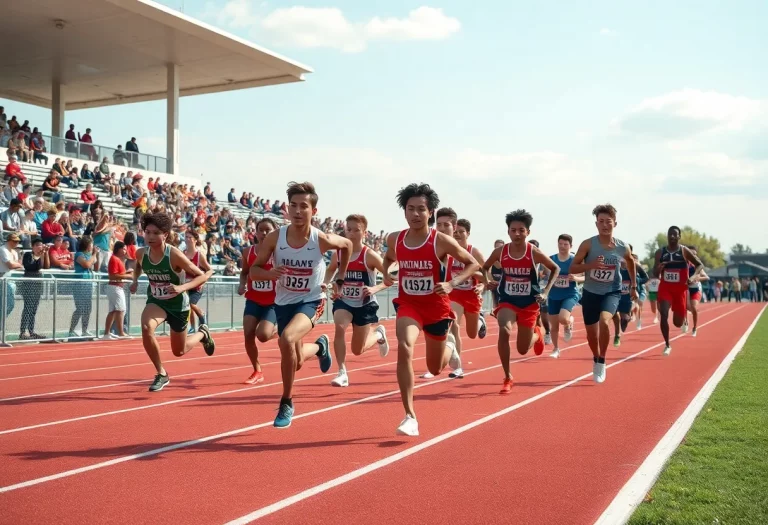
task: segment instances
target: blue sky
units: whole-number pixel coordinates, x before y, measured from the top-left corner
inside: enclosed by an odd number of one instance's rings
[[[396,189],[410,181],[425,181],[438,188],[442,201],[473,222],[472,239],[488,253],[494,239],[505,236],[504,213],[524,207],[534,214],[533,236],[553,252],[558,233],[569,232],[578,240],[593,234],[592,206],[610,200],[620,209],[617,235],[638,247],[671,224],[689,225],[719,237],[726,249],[738,241],[762,251],[768,248],[768,229],[742,227],[746,224],[766,224],[768,192],[768,73],[766,67],[768,3],[762,1],[590,2],[507,2],[309,1],[184,0],[182,11],[313,67],[306,83],[181,99],[181,165],[183,174],[212,180],[221,198],[229,188],[219,180],[273,199],[282,198],[287,181],[304,178],[315,182],[320,192],[319,214],[339,217],[362,211],[368,215],[372,229],[390,231],[405,226],[394,200]],[[67,113],[67,121],[94,128],[95,143],[118,144],[135,134],[143,152],[164,155],[165,102],[158,102]],[[11,111],[49,130],[49,111],[0,100]],[[182,0],[163,0],[170,8],[181,9]]]

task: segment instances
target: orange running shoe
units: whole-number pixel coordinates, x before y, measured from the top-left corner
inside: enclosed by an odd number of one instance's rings
[[[538,336],[537,340],[534,344],[534,352],[537,356],[542,354],[545,348],[545,345],[541,329],[538,325],[534,327],[534,333]]]
[[[259,383],[264,381],[264,376],[262,372],[260,371],[254,371],[250,376],[244,383],[244,384],[248,384],[250,385]]]
[[[513,384],[513,380],[510,378],[505,378],[502,389],[498,392],[502,395],[505,395],[511,393]]]

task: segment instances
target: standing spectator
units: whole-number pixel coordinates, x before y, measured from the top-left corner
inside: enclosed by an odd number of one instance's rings
[[[126,143],[125,147],[126,153],[129,158],[129,165],[133,167],[138,167],[138,162],[139,148],[135,137],[132,137],[131,140]]]
[[[12,233],[7,237],[5,245],[0,246],[0,277],[2,277],[11,271],[23,269],[23,267],[19,260],[17,249],[21,239],[18,234]],[[4,329],[4,323],[13,310],[15,305],[15,298],[16,286],[14,280],[6,280],[5,294],[0,297],[0,312],[4,312],[0,323],[0,330]]]
[[[108,311],[103,338],[108,339],[118,339],[131,338],[124,331],[123,321],[126,310],[126,300],[124,286],[124,280],[132,279],[133,273],[127,271],[124,263],[126,259],[126,252],[125,245],[122,241],[117,241],[114,246],[112,255],[109,259],[108,267],[109,281],[106,292],[108,300]],[[117,334],[111,333],[114,323]]]
[[[36,164],[39,161],[43,162],[46,166],[48,163],[48,157],[44,153],[46,150],[44,139],[40,133],[34,133],[31,140],[30,145],[30,149],[32,152],[33,160]]]
[[[114,164],[122,166],[126,166],[126,154],[123,150],[121,145],[117,145],[117,148],[113,154],[113,158]]]
[[[80,239],[75,257],[74,268],[76,276],[86,281],[72,285],[75,307],[70,324],[69,337],[93,337],[93,333],[87,332],[91,314],[92,304],[94,269],[99,268],[99,248],[94,248],[92,238],[85,236]],[[82,333],[80,336],[74,331],[79,321],[82,325]]]
[[[107,271],[108,259],[107,255],[110,251],[110,240],[113,234],[114,222],[110,216],[106,214],[103,214],[98,221],[93,232],[93,243],[105,256],[101,266],[94,268],[94,270]]]
[[[31,339],[35,340],[45,338],[35,332],[35,319],[43,291],[42,270],[50,268],[48,248],[38,236],[32,242],[32,251],[24,254],[22,261],[24,269],[24,279],[19,284],[19,291],[24,301],[19,336],[20,340]]]
[[[77,149],[78,151],[77,142],[77,137],[75,133],[75,128],[74,124],[70,124],[69,129],[65,134],[65,150],[67,153],[71,153],[75,156],[77,156]]]
[[[87,127],[85,134],[80,137],[78,132],[79,139],[81,143],[80,149],[82,154],[86,156],[91,160],[98,160],[98,156],[95,149],[92,145],[91,129]]]

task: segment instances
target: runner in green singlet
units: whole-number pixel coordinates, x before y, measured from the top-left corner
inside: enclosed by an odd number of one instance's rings
[[[172,353],[178,357],[188,353],[198,342],[202,344],[207,355],[214,355],[215,345],[206,324],[201,324],[197,333],[187,335],[186,331],[189,322],[190,308],[187,291],[199,287],[205,283],[214,272],[210,269],[204,273],[177,248],[166,243],[173,224],[173,218],[165,213],[145,214],[140,221],[147,247],[137,250],[133,281],[130,288],[131,293],[135,294],[138,288],[138,280],[143,270],[147,276],[149,283],[147,302],[141,318],[143,346],[158,372],[149,388],[150,392],[161,391],[170,381],[168,375],[162,364],[159,345],[155,335],[155,330],[164,320],[170,328],[170,340]],[[194,278],[184,283],[183,273]]]

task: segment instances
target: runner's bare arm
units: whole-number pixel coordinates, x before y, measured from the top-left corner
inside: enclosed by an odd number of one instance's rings
[[[327,267],[324,278],[324,282],[326,285],[331,282],[332,279],[336,273],[338,268],[338,252],[334,252],[332,255],[331,260]]]
[[[456,240],[442,233],[438,232],[436,236],[436,251],[439,259],[443,260],[447,254],[465,265],[463,271],[452,278],[449,288],[446,293],[450,292],[454,286],[467,280],[480,270],[481,266],[469,252],[460,246]],[[483,273],[479,273],[479,278],[483,284],[487,284],[487,276]]]
[[[657,278],[660,278],[662,269],[664,265],[661,262],[661,251],[659,248],[654,255],[654,265],[652,269],[652,275]]]
[[[393,285],[395,281],[391,273],[391,266],[397,262],[396,252],[397,232],[388,234],[386,243],[387,247],[387,250],[383,259],[383,269],[382,267],[383,281],[389,286]]]
[[[372,249],[369,248],[366,252],[366,263],[368,267],[376,270],[384,275],[384,265],[382,257]],[[369,288],[369,294],[375,294],[389,286],[383,282]]]
[[[248,252],[250,251],[250,247],[243,255],[242,260],[242,265],[241,270],[239,276],[239,287],[238,291],[239,295],[243,295],[246,290],[246,283],[249,277],[249,271],[251,264],[248,260]]]
[[[211,269],[206,257],[201,253],[199,257],[198,258],[199,262],[199,266],[202,271],[205,272]]]
[[[272,270],[265,270],[263,266],[266,266],[273,254],[277,244],[280,229],[271,232],[265,237],[259,249],[257,256],[249,270],[249,275],[251,279],[259,281],[276,280],[282,273],[282,267],[273,268]]]
[[[624,257],[629,275],[630,279],[631,287],[631,295],[633,300],[637,299],[637,264],[631,250],[628,245],[625,252]]]
[[[140,277],[142,272],[142,268],[141,263],[143,259],[144,248],[139,248],[136,253],[136,258],[135,265],[133,271],[133,281],[129,288],[129,293],[136,293],[138,286],[138,281]]]
[[[688,278],[692,281],[699,278],[704,269],[703,263],[697,255],[691,250],[685,246],[682,246],[683,255],[687,262],[695,266],[695,270],[693,275]]]
[[[348,265],[352,251],[352,243],[350,240],[338,235],[319,232],[319,242],[320,248],[324,253],[330,250],[338,250],[340,254],[339,260],[337,264],[337,270],[339,275],[342,276],[346,275]]]
[[[481,275],[486,275],[486,283],[487,281],[487,275],[482,267],[485,261],[484,255],[482,253],[477,247],[473,246],[471,252],[471,253],[475,259],[481,267],[478,271],[474,276],[481,280]]]
[[[541,291],[542,294],[548,295],[555,281],[560,273],[560,267],[549,257],[537,247],[533,246],[532,249],[533,258],[534,262],[543,265],[549,272],[549,278],[544,290]]]
[[[170,256],[171,266],[175,269],[182,271],[187,275],[193,275],[196,277],[190,281],[174,286],[175,291],[179,293],[200,287],[214,274],[213,270],[209,268],[205,273],[196,265],[190,261],[182,251],[172,246]]]
[[[577,274],[584,273],[594,268],[594,263],[590,264],[584,262],[588,254],[591,243],[591,239],[587,239],[581,243],[577,251],[571,264],[569,272]]]

